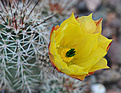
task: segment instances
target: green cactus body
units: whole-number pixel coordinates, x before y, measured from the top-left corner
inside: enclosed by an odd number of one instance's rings
[[[44,67],[43,64],[44,61],[40,60],[41,58],[41,56],[47,57],[47,51],[49,32],[47,32],[46,27],[47,23],[43,22],[45,20],[39,19],[40,13],[37,13],[32,10],[33,8],[32,3],[29,7],[29,3],[25,5],[24,4],[28,2],[16,5],[18,4],[14,2],[15,5],[7,7],[2,3],[4,12],[3,11],[0,13],[1,17],[0,22],[0,65],[0,87],[2,88],[7,87],[15,91],[18,91],[23,90],[21,91],[25,93],[27,92],[32,93],[39,85],[41,81],[40,82],[41,74],[41,69]]]

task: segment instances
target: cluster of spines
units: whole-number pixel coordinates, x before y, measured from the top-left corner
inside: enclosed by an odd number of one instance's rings
[[[41,93],[85,93],[87,86],[87,84],[78,80],[75,80],[75,79],[61,73],[60,74],[59,72],[57,77],[53,77],[53,76],[49,79],[45,80],[47,81],[43,83],[45,84],[41,86]]]
[[[20,90],[25,93],[27,92],[32,93],[35,89],[35,87],[39,86],[40,82],[41,82],[40,78],[42,77],[42,74],[44,66],[40,66],[42,65],[39,63],[43,63],[43,60],[40,60],[40,56],[47,56],[47,48],[49,40],[48,39],[49,32],[45,29],[47,29],[46,26],[47,25],[46,21],[50,19],[53,15],[52,15],[44,20],[40,19],[39,14],[40,13],[35,13],[34,10],[40,0],[37,1],[33,7],[34,8],[30,8],[31,4],[32,5],[31,1],[27,0],[27,1],[22,0],[23,3],[15,2],[10,3],[10,1],[8,0],[8,4],[3,0],[1,0],[0,3],[2,7],[2,9],[0,15],[1,17],[0,22],[1,20],[0,29],[0,75],[0,88],[7,87],[14,90],[14,89],[18,91]]]

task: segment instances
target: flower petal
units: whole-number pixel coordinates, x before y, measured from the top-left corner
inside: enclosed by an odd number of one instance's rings
[[[73,39],[71,35],[74,35],[75,31],[78,31],[76,35],[80,33],[82,33],[81,29],[80,28],[79,24],[75,18],[73,12],[71,16],[71,17],[63,22],[60,26],[59,29],[58,28],[55,32],[54,30],[55,34],[55,39],[57,42],[56,41],[57,46],[59,42],[58,43],[58,38],[60,41],[60,39],[65,41],[64,38],[61,38],[65,36],[67,37],[71,37]],[[62,40],[61,43],[63,42]],[[69,40],[68,38],[67,40]],[[73,30],[72,31],[72,29],[73,29]],[[79,36],[80,35],[78,35],[78,36]]]
[[[75,18],[74,13],[73,11],[70,17],[71,18],[66,19],[60,26],[64,29],[67,28],[69,22],[70,23],[74,25],[77,25],[78,23],[76,19]],[[71,29],[71,28],[70,27],[70,29]]]
[[[82,29],[84,33],[94,33],[96,30],[96,25],[93,19],[92,18],[92,13],[88,16],[86,16],[78,17],[77,20],[80,24],[81,28]]]
[[[76,25],[72,27],[74,28],[68,29],[71,28],[69,27],[73,25],[68,26],[67,27],[64,31],[63,35],[64,33],[64,35],[60,43],[59,43],[61,47],[71,47],[75,46],[75,43],[76,45],[80,38],[81,33],[82,35],[82,30],[80,28],[79,24]],[[75,32],[76,30],[76,34]],[[75,40],[75,38],[76,38],[76,39]],[[65,43],[65,41],[66,41],[66,42]]]
[[[54,30],[57,30],[59,27],[59,25],[55,26],[57,27],[54,26],[51,31],[50,36],[51,39],[51,36]]]
[[[112,42],[112,40],[107,38],[100,34],[98,40],[98,46],[99,46],[105,50],[106,52],[107,50],[108,45]]]
[[[76,51],[77,51],[75,56],[73,57],[78,58],[82,58],[86,57],[91,53],[89,52],[93,51],[97,49],[97,39],[99,35],[100,34],[84,34],[79,37],[77,37],[78,42],[76,48],[75,46]],[[79,39],[78,40],[78,38],[79,38]]]
[[[76,75],[84,75],[89,73],[84,69],[84,68],[77,65],[70,65],[69,68],[71,68],[75,76]]]
[[[95,21],[97,28],[96,26],[96,31],[93,33],[101,33],[102,29],[102,19],[104,18],[102,18],[96,21]]]
[[[85,67],[84,68],[89,70],[92,66],[96,64],[101,58],[105,56],[107,52],[103,49],[99,47],[100,48],[98,48],[94,51],[91,52],[88,57],[84,58],[78,58],[73,60],[73,64],[74,63],[79,66],[81,67]]]
[[[89,71],[89,72],[93,72],[97,70],[108,68],[109,68],[107,65],[107,60],[105,58],[101,58],[94,66],[92,66],[90,70]]]
[[[69,76],[79,80],[83,81],[86,76],[87,75],[69,75]]]

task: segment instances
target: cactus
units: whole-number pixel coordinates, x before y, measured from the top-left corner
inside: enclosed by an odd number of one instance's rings
[[[86,87],[87,89],[86,83],[80,81],[72,78],[66,75],[58,73],[58,75],[56,78],[55,76],[50,78],[49,80],[48,78],[43,86],[41,86],[41,93],[85,93],[86,88],[85,90]]]
[[[45,21],[52,17],[48,17],[44,19],[40,18],[41,14],[41,12],[34,11],[35,8],[40,0],[37,1],[35,5],[31,4],[32,3],[28,0],[20,0],[23,2],[12,2],[12,3],[8,1],[6,4],[4,0],[0,0],[2,8],[0,12],[0,54],[0,89],[9,89],[9,91],[15,92],[19,92],[27,93],[27,92],[31,93],[37,90],[41,82],[41,80],[43,76],[42,74],[45,68],[45,67],[49,66],[49,61],[47,53],[47,49],[49,40],[48,38],[49,33],[47,29],[47,24],[49,24]]]

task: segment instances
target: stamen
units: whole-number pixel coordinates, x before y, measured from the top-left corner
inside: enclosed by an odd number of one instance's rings
[[[74,56],[76,51],[74,50],[76,49],[71,49],[66,53],[66,57],[70,57]]]
[[[72,61],[73,57],[74,56],[76,51],[75,50],[75,49],[70,48],[72,49],[66,48],[64,48],[61,52],[60,54],[62,59],[63,59],[64,62],[69,63]]]

